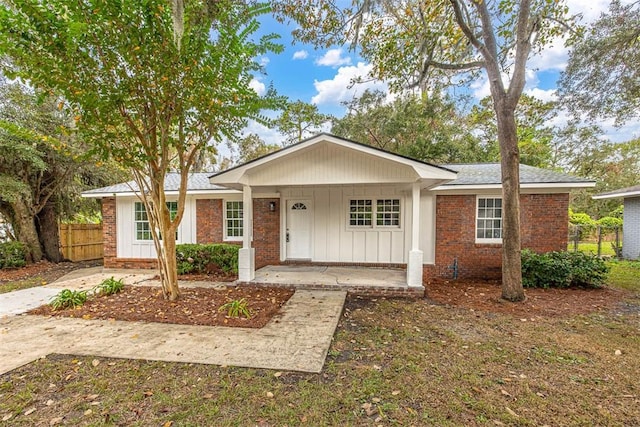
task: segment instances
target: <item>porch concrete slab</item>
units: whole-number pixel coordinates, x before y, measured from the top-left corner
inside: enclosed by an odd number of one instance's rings
[[[252,283],[301,285],[342,286],[396,287],[406,287],[406,271],[398,269],[359,267],[314,266],[280,265],[278,266],[266,266],[256,271],[255,278]]]
[[[34,316],[13,316],[0,318],[0,374],[4,373],[51,353],[209,364],[310,372],[319,373],[322,368],[345,301],[346,292],[298,290],[283,307],[281,315],[260,329],[194,326],[153,323],[91,320]]]

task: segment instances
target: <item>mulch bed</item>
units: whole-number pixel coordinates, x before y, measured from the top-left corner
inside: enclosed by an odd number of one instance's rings
[[[95,319],[154,322],[193,325],[220,326],[259,328],[264,326],[274,317],[293,294],[293,290],[274,288],[225,287],[221,289],[207,288],[182,288],[179,300],[174,302],[164,300],[160,287],[140,286],[126,286],[122,292],[114,295],[92,297],[80,308],[54,311],[47,305],[31,310],[29,314]],[[226,311],[220,312],[220,307],[229,301],[246,298],[251,315],[249,319],[242,317],[228,317]]]
[[[631,294],[622,290],[608,288],[590,289],[573,288],[569,289],[525,289],[526,301],[518,303],[512,303],[501,299],[501,286],[499,282],[434,280],[426,286],[426,297],[437,303],[460,307],[485,312],[494,312],[508,314],[523,318],[540,317],[561,317],[601,311],[609,311],[617,306]]]
[[[37,263],[31,264],[21,268],[11,269],[0,269],[0,284],[10,282],[36,277],[40,277],[45,282],[50,283],[70,272],[78,269],[98,266],[102,265],[102,260],[95,260],[93,261],[69,262],[53,263],[46,261],[41,261]]]

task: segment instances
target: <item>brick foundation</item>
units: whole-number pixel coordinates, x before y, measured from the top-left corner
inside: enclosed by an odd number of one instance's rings
[[[346,291],[349,295],[373,297],[388,297],[411,298],[420,298],[424,297],[425,291],[425,287],[389,286],[384,287],[376,286],[348,285],[331,285],[331,286],[315,284],[300,284],[264,283],[238,282],[240,286],[257,287],[261,288],[268,287],[275,287],[289,289],[322,290],[341,290]]]
[[[481,279],[497,279],[501,278],[502,244],[476,244],[475,239],[476,195],[438,195],[436,201],[436,253],[435,266],[425,266],[423,275],[425,282],[434,277],[453,277],[453,260],[457,258],[458,278]],[[521,233],[522,247],[540,252],[566,250],[568,226],[568,212],[569,194],[521,194]]]

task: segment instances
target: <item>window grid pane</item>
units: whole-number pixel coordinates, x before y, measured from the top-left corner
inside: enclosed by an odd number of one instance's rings
[[[476,226],[477,230],[476,235],[477,239],[502,239],[502,202],[501,198],[480,198],[478,201],[478,205]]]
[[[152,240],[151,228],[145,206],[142,202],[135,202],[134,207],[134,217],[136,240]],[[171,220],[173,220],[177,214],[177,208],[178,206],[176,201],[172,202],[166,202],[170,215]],[[178,240],[178,231],[175,232],[175,240]],[[161,235],[159,239],[163,239]]]
[[[239,237],[243,236],[243,201],[226,201],[226,234],[228,238]]]
[[[361,199],[357,200],[350,200],[350,204],[349,221],[350,226],[372,226],[372,200],[368,199]]]
[[[399,227],[400,223],[400,199],[378,199],[376,205],[376,224],[379,226],[392,226]]]

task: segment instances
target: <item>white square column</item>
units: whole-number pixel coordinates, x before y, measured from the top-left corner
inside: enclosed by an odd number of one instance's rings
[[[238,266],[238,280],[241,282],[249,282],[255,278],[255,250],[252,246],[253,234],[253,211],[252,190],[249,185],[243,185],[243,243],[242,247],[239,251]]]
[[[423,252],[419,249],[420,233],[420,182],[414,182],[412,186],[412,212],[411,221],[412,225],[411,242],[411,251],[410,249],[407,265],[407,285],[410,287],[422,287],[423,283],[422,279],[423,275]]]

